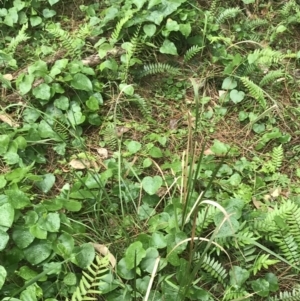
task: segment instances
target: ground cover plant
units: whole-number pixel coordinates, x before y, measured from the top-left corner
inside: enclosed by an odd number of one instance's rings
[[[0,0],[0,87],[0,300],[24,301],[87,300],[208,300],[299,300],[300,224],[299,110],[300,6],[295,0],[280,1],[244,0],[239,1],[163,0],[66,1],[60,0]]]

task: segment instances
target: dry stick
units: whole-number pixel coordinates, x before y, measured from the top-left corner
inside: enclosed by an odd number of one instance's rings
[[[151,278],[150,278],[147,290],[145,297],[143,301],[148,301],[149,296],[151,291],[152,285],[156,274],[156,270],[157,271],[160,259],[160,255],[156,260],[154,265],[153,270],[151,274]]]

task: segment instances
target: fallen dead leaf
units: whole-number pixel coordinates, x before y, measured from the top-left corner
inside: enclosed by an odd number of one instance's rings
[[[256,209],[260,209],[262,205],[262,202],[259,201],[254,198],[252,200],[253,204]]]
[[[20,125],[12,119],[9,115],[2,113],[0,113],[0,120],[5,123],[6,123],[12,127],[19,127]]]
[[[90,168],[91,164],[90,161],[82,159],[72,159],[69,163],[69,164],[72,168],[80,170]]]
[[[9,81],[12,81],[13,79],[13,75],[11,74],[5,74],[4,73],[3,78]]]
[[[205,150],[204,150],[203,154],[206,155],[214,155],[214,152],[209,148]]]
[[[108,157],[108,150],[105,148],[97,148],[97,152],[99,155],[101,159],[107,159]]]
[[[116,260],[115,258],[109,250],[105,245],[96,243],[92,243],[93,246],[98,253],[104,256],[108,256],[109,260],[110,263],[112,267],[115,267],[116,265]]]

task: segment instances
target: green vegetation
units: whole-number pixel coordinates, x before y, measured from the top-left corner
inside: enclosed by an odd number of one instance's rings
[[[0,300],[23,301],[97,300],[116,301],[169,301],[198,300],[208,301],[269,300],[300,300],[300,179],[299,116],[300,49],[299,44],[300,5],[295,0],[279,1],[247,0],[236,1],[166,0],[107,0],[101,1],[79,0],[0,0],[0,85]]]

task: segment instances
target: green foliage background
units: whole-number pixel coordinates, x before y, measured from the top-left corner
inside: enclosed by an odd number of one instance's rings
[[[294,0],[282,2],[253,1],[139,0],[94,1],[30,0],[1,1],[0,9],[0,81],[1,85],[0,114],[0,299],[16,301],[55,300],[299,300],[300,209],[299,184],[300,175],[298,138],[299,130],[299,39],[300,5]]]

